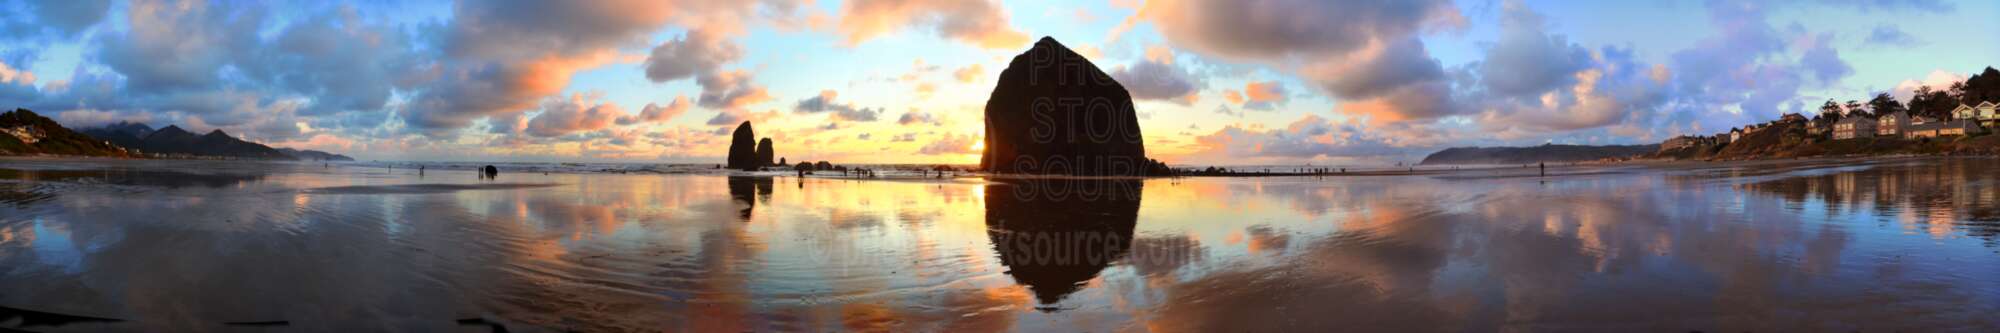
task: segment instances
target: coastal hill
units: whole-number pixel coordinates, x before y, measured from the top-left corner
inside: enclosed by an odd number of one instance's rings
[[[314,150],[303,150],[288,148],[276,148],[279,152],[299,160],[314,161],[353,161],[356,160],[348,156],[320,151]]]
[[[258,159],[293,160],[297,158],[265,145],[237,139],[218,129],[205,134],[196,134],[172,125],[154,131],[142,124],[123,123],[103,128],[93,128],[83,132],[102,140],[116,143],[151,154]]]
[[[1143,138],[1130,94],[1123,86],[1088,60],[1049,37],[1043,37],[1025,52],[1015,57],[1001,73],[984,110],[986,133],[985,149],[981,157],[980,168],[991,172],[1007,174],[1042,174],[1116,176],[1168,175],[1172,172],[1163,163],[1146,158]]]
[[[19,109],[0,115],[0,143],[0,155],[34,155],[38,154],[116,157],[129,157],[135,155],[131,151],[111,143],[74,132],[52,120],[25,109]]]
[[[284,148],[275,148],[234,138],[218,130],[199,136],[172,125],[156,130],[146,124],[121,121],[101,127],[84,129],[78,131],[86,135],[145,153],[213,157],[224,157],[260,159],[332,161],[353,161],[352,157],[319,151]]]
[[[1980,134],[1933,138],[1910,139],[1899,136],[1880,136],[1851,139],[1829,139],[1826,134],[1811,135],[1803,123],[1778,121],[1752,131],[1746,131],[1740,140],[1717,145],[1704,145],[1662,150],[1644,157],[1649,158],[1675,160],[1742,160],[1831,156],[1916,155],[2000,155],[2000,135]]]
[[[1659,145],[1622,145],[1600,146],[1546,144],[1541,146],[1523,147],[1465,147],[1449,148],[1426,156],[1418,165],[1514,164],[1555,163],[1591,161],[1605,159],[1629,158],[1658,152]]]
[[[352,157],[312,150],[276,149],[268,146],[235,138],[220,130],[198,135],[172,125],[156,130],[142,123],[119,122],[96,128],[72,130],[53,120],[25,109],[17,109],[0,116],[0,155],[53,155],[119,157],[219,157],[251,159],[352,161]]]

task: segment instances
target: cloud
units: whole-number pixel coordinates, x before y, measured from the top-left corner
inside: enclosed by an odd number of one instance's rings
[[[982,64],[973,64],[953,71],[953,75],[956,80],[962,83],[973,83],[983,76],[984,70]]]
[[[833,113],[835,119],[850,121],[872,122],[877,120],[883,109],[877,108],[859,108],[846,104],[836,103],[837,92],[832,90],[824,90],[819,95],[799,101],[794,108],[794,112],[811,114],[820,113]]]
[[[1857,7],[1864,10],[1912,11],[1938,13],[1948,13],[1955,10],[1955,5],[1939,0],[1818,0],[1822,3]]]
[[[727,135],[734,127],[744,121],[757,121],[770,118],[771,113],[755,113],[739,109],[726,109],[718,111],[716,115],[707,120],[704,124],[712,126],[730,126],[728,127],[720,128],[716,131]]]
[[[1007,13],[998,4],[988,0],[851,0],[844,3],[840,15],[838,29],[846,45],[857,45],[867,40],[905,28],[920,27],[931,29],[940,36],[991,49],[1008,49],[1020,47],[1028,42],[1028,35],[1010,27]]]
[[[1934,70],[1921,79],[1907,79],[1897,84],[1888,92],[1899,101],[1907,103],[1914,95],[1915,90],[1923,86],[1929,86],[1935,90],[1947,89],[1954,83],[1967,80],[1967,75],[1943,70]]]
[[[568,99],[552,98],[544,102],[539,113],[528,121],[525,133],[539,137],[556,137],[579,132],[594,131],[610,127],[625,111],[615,104],[600,102],[601,94],[573,94]]]
[[[406,119],[412,126],[427,129],[454,129],[466,127],[474,120],[485,117],[518,115],[543,97],[558,93],[568,86],[569,79],[575,72],[609,63],[615,54],[609,50],[605,50],[593,56],[582,56],[573,58],[551,57],[523,63],[495,64],[487,66],[468,66],[446,69],[444,78],[421,90],[411,103],[413,113]]]
[[[1510,2],[1500,21],[1501,34],[1500,41],[1487,51],[1479,70],[1482,87],[1492,94],[1517,97],[1538,95],[1551,89],[1572,84],[1575,79],[1575,73],[1586,68],[1591,60],[1591,55],[1584,48],[1569,43],[1564,36],[1547,33],[1544,18],[1520,5]]]
[[[743,52],[738,45],[719,36],[715,32],[704,30],[692,30],[679,39],[667,41],[653,48],[644,63],[645,75],[647,79],[657,83],[682,79],[701,74],[709,74],[719,69],[722,65],[736,60],[742,57]]]
[[[1439,0],[1403,1],[1317,0],[1161,0],[1146,2],[1135,19],[1150,21],[1175,48],[1223,60],[1258,62],[1300,75],[1334,96],[1362,105],[1372,105],[1381,118],[1408,119],[1428,119],[1461,112],[1450,99],[1450,88],[1440,64],[1427,54],[1417,33],[1428,28],[1448,28],[1462,26],[1465,21],[1451,2]],[[1258,109],[1271,106],[1258,103]]]
[[[1319,0],[1159,0],[1145,2],[1140,17],[1152,21],[1170,42],[1181,49],[1228,59],[1247,60],[1270,60],[1344,54],[1359,50],[1375,40],[1412,36],[1428,22],[1461,20],[1450,2],[1435,0],[1400,1]]]
[[[1922,44],[1917,38],[1905,32],[1895,25],[1887,24],[1882,24],[1873,28],[1865,39],[1864,44],[1895,47],[1909,47]]]
[[[900,125],[912,125],[919,124],[942,125],[942,119],[929,113],[912,110],[900,116],[897,122]]]
[[[217,71],[230,63],[233,52],[258,49],[256,34],[266,13],[264,8],[258,5],[211,7],[204,1],[135,0],[129,3],[126,15],[129,30],[100,35],[99,61],[123,75],[131,89],[143,92],[178,90],[192,91],[214,89],[222,82]]]
[[[1461,92],[1465,99],[1482,108],[1476,119],[1481,129],[1493,133],[1544,133],[1603,127],[1642,117],[1654,111],[1669,98],[1669,86],[1664,67],[1635,62],[1629,50],[1608,47],[1594,52],[1567,41],[1565,37],[1549,33],[1539,14],[1519,3],[1508,2],[1501,20],[1501,37],[1484,59],[1468,70],[1478,82],[1477,89]]]
[[[697,104],[706,108],[727,110],[736,109],[770,100],[772,98],[764,88],[751,82],[751,73],[739,70],[700,75],[695,80],[702,89]]]
[[[925,145],[918,150],[918,154],[931,155],[952,155],[975,154],[980,152],[972,148],[975,143],[975,138],[969,135],[958,135],[947,133],[937,140]]]
[[[1669,63],[1674,72],[1676,101],[1695,109],[1721,109],[1731,106],[1750,116],[1752,121],[1774,119],[1781,113],[1780,103],[1793,102],[1799,89],[1806,83],[1808,73],[1823,84],[1834,82],[1852,73],[1824,40],[1832,39],[1829,34],[1811,35],[1803,27],[1793,26],[1788,36],[1769,24],[1763,8],[1757,3],[1711,3],[1708,9],[1712,23],[1721,28],[1716,35],[1699,40],[1694,46],[1671,54]],[[1805,58],[1805,64],[1795,63],[1788,54],[1793,47],[1803,47],[1801,52],[1813,54]],[[1788,43],[1787,37],[1805,42]]]
[[[22,13],[13,20],[24,20],[24,22],[11,22],[5,18],[0,18],[0,35],[13,34],[20,36],[27,34],[51,34],[57,38],[70,38],[103,20],[113,6],[111,0],[32,0],[21,5],[26,7],[26,12],[35,12],[31,16]]]
[[[0,102],[8,102],[14,105],[22,104],[21,101],[29,101],[39,97],[39,91],[34,85],[36,78],[32,72],[15,68],[4,60],[0,60]]]
[[[1838,51],[1832,47],[1830,41],[1834,38],[1830,33],[1824,33],[1808,40],[1809,45],[1804,49],[1798,63],[1805,68],[1807,72],[1824,85],[1830,85],[1854,73],[1851,66],[1841,59]]]
[[[1281,83],[1274,81],[1263,81],[1246,83],[1242,99],[1242,107],[1249,110],[1268,111],[1274,111],[1275,107],[1283,104],[1288,98],[1287,93]],[[1238,98],[1230,98],[1233,100]]]
[[[1201,83],[1182,69],[1167,63],[1156,62],[1151,60],[1143,60],[1128,67],[1115,68],[1109,75],[1124,86],[1135,99],[1148,100],[1168,100],[1183,104],[1191,104],[1188,96],[1196,93],[1200,88]]]
[[[265,42],[268,46],[244,52],[234,66],[257,81],[269,83],[279,92],[313,97],[312,102],[305,112],[311,115],[329,114],[342,112],[379,110],[388,105],[399,76],[412,71],[420,61],[411,49],[411,41],[394,27],[361,21],[348,6],[297,21],[278,32],[276,37]]]
[[[1393,146],[1381,139],[1367,134],[1364,124],[1332,121],[1316,115],[1308,114],[1280,129],[1259,129],[1230,125],[1209,134],[1197,136],[1194,143],[1196,151],[1186,157],[1204,160],[1250,162],[1327,158],[1374,158],[1406,154],[1409,150]]]
[[[615,122],[619,125],[630,125],[646,123],[662,122],[667,121],[684,113],[690,108],[690,104],[687,100],[685,96],[678,96],[667,105],[663,107],[653,103],[648,103],[642,110],[639,115],[633,116],[619,116]]]
[[[618,57],[618,48],[642,42],[644,37],[668,23],[679,11],[681,4],[667,1],[622,0],[571,2],[519,1],[463,1],[453,6],[452,21],[440,31],[444,57],[429,66],[428,70],[437,71],[437,78],[418,88],[406,120],[414,127],[435,131],[462,128],[479,118],[518,115],[544,97],[561,93],[576,72],[610,63]]]

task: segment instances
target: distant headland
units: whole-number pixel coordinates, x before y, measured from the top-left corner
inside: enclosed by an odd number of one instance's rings
[[[95,128],[74,130],[24,108],[0,114],[0,139],[0,155],[46,155],[136,158],[225,159],[343,161],[352,161],[352,157],[319,151],[272,147],[236,138],[218,129],[205,134],[195,134],[172,125],[157,130],[145,124],[121,122]]]

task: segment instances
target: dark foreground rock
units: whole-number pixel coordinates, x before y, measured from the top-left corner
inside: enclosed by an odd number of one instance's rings
[[[1120,84],[1085,58],[1046,36],[1026,52],[1015,57],[1001,74],[985,108],[986,130],[986,147],[981,160],[981,169],[996,173],[1118,176],[1164,175],[1169,169],[1146,157],[1143,138],[1129,92]]]
[[[744,121],[734,130],[726,161],[727,168],[741,170],[753,170],[760,166],[756,161],[757,156],[756,147],[756,137],[750,121]]]

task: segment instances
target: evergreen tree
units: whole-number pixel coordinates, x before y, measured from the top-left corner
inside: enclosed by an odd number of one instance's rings
[[[1819,117],[1824,117],[1831,121],[1838,122],[1842,117],[1843,109],[1840,103],[1837,102],[1832,99],[1828,99],[1819,110]]]
[[[1906,107],[1891,96],[1885,92],[1877,95],[1868,102],[1868,106],[1873,113],[1878,116],[1888,115],[1893,113],[1907,111]]]

